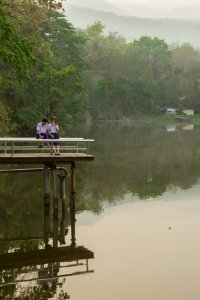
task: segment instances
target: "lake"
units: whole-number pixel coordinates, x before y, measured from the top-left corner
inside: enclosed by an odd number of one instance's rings
[[[140,300],[197,300],[200,293],[200,178],[200,128],[182,124],[158,124],[138,122],[132,124],[123,125],[110,123],[101,123],[83,128],[76,128],[66,133],[70,136],[82,136],[86,138],[94,138],[95,142],[90,151],[95,157],[95,162],[77,163],[76,178],[77,191],[75,223],[74,212],[69,207],[69,191],[67,195],[67,210],[63,212],[60,204],[58,216],[53,215],[52,208],[44,209],[43,200],[43,174],[0,174],[0,299],[26,299],[125,300],[135,299]],[[67,192],[69,189],[69,180],[67,180]]]

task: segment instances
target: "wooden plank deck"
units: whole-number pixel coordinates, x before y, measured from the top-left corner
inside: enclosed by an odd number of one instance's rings
[[[0,157],[0,164],[44,164],[48,163],[59,164],[68,163],[74,161],[92,161],[94,160],[94,156],[88,154],[82,153],[61,153],[60,156],[54,155],[49,154],[51,153],[28,153],[30,154],[24,153],[18,153],[20,154],[15,153],[12,157],[10,154],[1,154]]]

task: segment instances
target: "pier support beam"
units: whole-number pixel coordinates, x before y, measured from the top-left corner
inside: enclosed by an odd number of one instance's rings
[[[48,166],[45,166],[44,169],[44,205],[49,205],[50,203],[50,176]]]
[[[71,182],[70,199],[70,208],[71,226],[71,245],[74,246],[76,245],[75,232],[75,224],[76,220],[75,215],[75,198],[76,194],[75,177],[75,170],[76,166],[74,161],[72,162],[71,163]]]
[[[58,210],[54,210],[53,215],[53,248],[57,248],[58,246]]]
[[[44,208],[44,238],[45,248],[49,247],[48,246],[49,241],[50,229],[50,203],[49,205],[45,205]]]
[[[53,246],[55,249],[58,245],[58,172],[55,165],[52,171],[53,173]]]
[[[62,205],[62,212],[65,211],[66,211],[66,175],[59,174],[61,175],[59,175],[60,181],[60,197]]]
[[[66,179],[67,173],[65,172],[64,176],[62,173],[59,175],[60,181],[60,196],[62,207],[62,218],[60,224],[60,242],[61,244],[65,244],[66,225],[66,209],[67,211],[66,202]]]
[[[44,239],[45,247],[47,247],[49,241],[50,225],[50,175],[48,166],[45,166],[44,169],[44,205]]]
[[[58,173],[56,168],[57,167],[53,168],[53,210],[56,211],[54,210],[58,211]]]

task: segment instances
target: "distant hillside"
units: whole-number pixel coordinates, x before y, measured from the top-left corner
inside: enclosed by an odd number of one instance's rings
[[[120,6],[120,7],[123,12],[123,15],[139,17],[146,18],[158,18],[163,17],[163,15],[164,11],[153,9],[148,8],[144,6],[138,5],[124,5]]]
[[[190,5],[179,7],[169,10],[165,9],[165,10],[154,9],[150,9],[146,7],[138,5],[124,5],[120,6],[121,10],[122,10],[124,15],[129,15],[137,17],[154,18],[173,18],[196,19],[200,19],[200,4],[195,4],[197,5]]]
[[[193,18],[200,19],[200,4],[195,4],[197,5],[189,5],[181,7],[179,7],[175,9],[169,11],[168,16],[174,18],[188,18],[192,19]]]
[[[125,16],[120,16],[112,13],[108,13],[87,8],[79,7],[70,5],[65,12],[67,17],[76,27],[83,28],[97,21],[101,21],[106,27],[107,32],[117,32],[123,36],[130,41],[134,39],[138,39],[142,35],[156,36],[160,38],[165,39],[169,43],[177,42],[180,43],[190,43],[195,46],[200,46],[200,21],[185,20],[163,19],[144,19],[135,17]]]
[[[123,11],[118,7],[105,0],[68,0],[65,2],[63,2],[63,7],[64,5],[65,9],[69,7],[69,5],[79,6],[80,7],[84,7],[101,11],[107,12],[111,12],[117,14],[123,14]]]

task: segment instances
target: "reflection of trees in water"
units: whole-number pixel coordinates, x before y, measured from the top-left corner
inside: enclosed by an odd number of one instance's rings
[[[12,300],[10,299],[17,300],[47,300],[53,298],[56,294],[59,300],[69,299],[70,297],[67,293],[62,290],[62,287],[57,293],[57,286],[56,282],[51,284],[44,284],[40,286],[24,287],[18,288],[18,295],[16,295],[16,287],[13,285],[5,287],[1,290],[0,299],[3,300]]]
[[[200,130],[196,127],[194,131],[186,132],[180,128],[177,132],[169,133],[161,126],[154,127],[153,125],[137,124],[130,126],[101,125],[91,129],[88,135],[95,137],[95,142],[92,151],[95,156],[95,163],[90,165],[85,172],[85,183],[80,198],[84,198],[81,203],[83,208],[91,209],[97,212],[101,210],[101,202],[105,200],[112,202],[117,199],[123,198],[124,194],[130,192],[142,199],[162,195],[166,190],[172,186],[179,187],[182,189],[189,189],[197,182],[200,176]]]
[[[172,186],[179,187],[183,189],[189,189],[196,183],[200,176],[200,129],[196,128],[192,131],[187,132],[181,129],[170,133],[166,131],[164,125],[156,126],[136,122],[130,126],[122,126],[115,124],[101,124],[88,128],[74,131],[67,134],[74,136],[95,137],[95,142],[92,146],[91,153],[95,155],[95,161],[87,164],[77,163],[77,207],[78,211],[89,210],[97,213],[101,213],[103,201],[113,202],[122,199],[126,193],[130,192],[134,195],[138,195],[142,199],[162,195],[166,190]],[[41,200],[43,192],[42,185],[43,181],[42,174],[33,174],[29,175],[25,174],[14,175],[8,174],[1,174],[0,187],[0,234],[12,234],[19,233],[26,236],[26,232],[31,232],[35,235],[40,235],[41,221],[42,219],[41,208],[43,204]],[[69,201],[69,194],[67,194],[67,201]],[[26,226],[22,225],[26,219]]]
[[[4,237],[21,236],[31,235],[34,236],[41,235],[41,231],[43,219],[43,178],[41,173],[37,174],[35,173],[31,174],[0,174],[0,215],[2,215],[2,218],[0,218],[0,234],[3,233]]]
[[[58,287],[56,282],[52,282],[54,283],[45,283],[40,286],[33,286],[29,287],[25,286],[17,289],[17,295],[16,292],[16,286],[14,285],[7,286],[0,290],[0,299],[3,300],[12,300],[10,299],[17,300],[45,300],[52,299],[55,295],[57,296],[59,300],[70,299],[70,297],[67,292],[64,292],[62,288],[62,284],[60,282]]]

